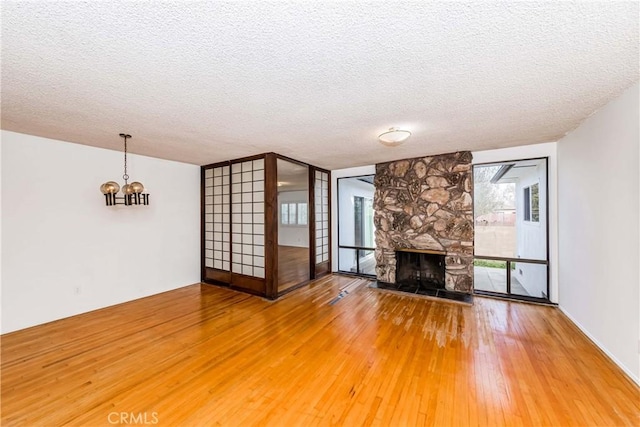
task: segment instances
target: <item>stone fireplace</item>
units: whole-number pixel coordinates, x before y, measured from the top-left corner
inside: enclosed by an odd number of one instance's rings
[[[471,293],[473,289],[473,235],[472,192],[473,178],[470,152],[466,151],[440,155],[395,161],[376,165],[374,205],[374,221],[376,228],[376,273],[378,281],[396,284],[396,251],[408,251],[443,254],[444,258],[444,287],[448,290]]]

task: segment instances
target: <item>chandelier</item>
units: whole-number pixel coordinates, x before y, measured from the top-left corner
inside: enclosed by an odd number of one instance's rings
[[[124,140],[124,171],[123,178],[125,183],[121,188],[117,182],[113,181],[108,181],[100,186],[100,191],[105,195],[106,206],[123,205],[129,206],[134,205],[149,205],[149,194],[143,192],[145,187],[139,182],[128,183],[129,177],[127,170],[127,139],[131,138],[131,135],[122,133],[120,135]],[[118,191],[121,191],[122,195],[120,196],[117,195]]]

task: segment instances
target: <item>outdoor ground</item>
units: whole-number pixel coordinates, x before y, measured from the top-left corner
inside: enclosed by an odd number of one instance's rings
[[[496,268],[480,266],[474,266],[474,289],[495,292],[506,293],[506,272],[505,268]],[[511,281],[511,294],[528,296],[529,295],[525,289],[520,283],[515,276],[512,276]]]

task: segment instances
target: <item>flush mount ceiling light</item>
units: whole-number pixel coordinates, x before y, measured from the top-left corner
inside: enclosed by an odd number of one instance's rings
[[[378,136],[379,142],[385,145],[390,146],[396,146],[401,144],[405,141],[411,136],[411,131],[403,130],[393,127]]]
[[[130,206],[133,205],[149,205],[149,194],[143,192],[145,187],[139,182],[128,183],[129,177],[127,170],[127,139],[132,137],[128,134],[121,133],[120,135],[124,140],[124,171],[123,178],[125,183],[122,189],[116,181],[109,181],[101,185],[100,190],[105,196],[106,206],[123,205]],[[121,191],[122,196],[117,196],[118,191]]]

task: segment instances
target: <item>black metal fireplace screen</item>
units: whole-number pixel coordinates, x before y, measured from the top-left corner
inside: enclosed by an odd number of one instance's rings
[[[445,254],[439,254],[429,253],[414,251],[402,250],[396,252],[396,284],[401,287],[405,287],[421,289],[445,289]]]

